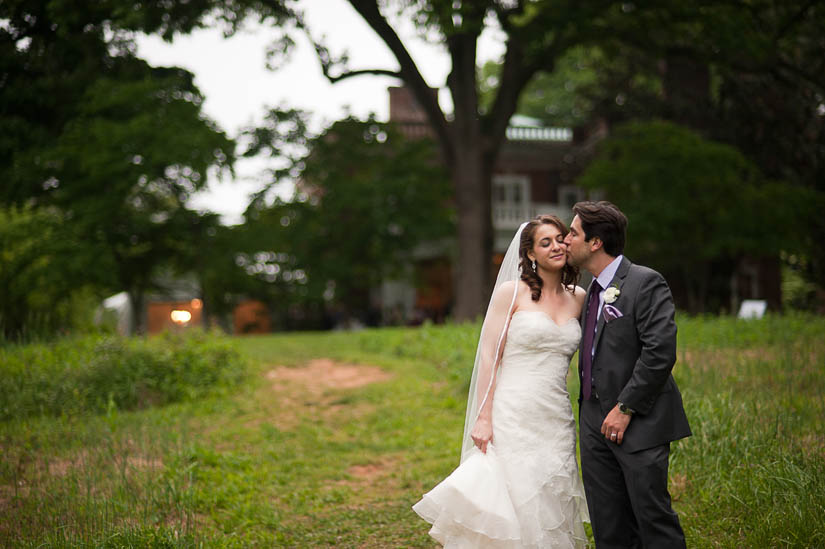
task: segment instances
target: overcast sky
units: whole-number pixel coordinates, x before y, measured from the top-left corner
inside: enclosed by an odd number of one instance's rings
[[[389,111],[387,87],[400,84],[397,80],[387,77],[365,76],[348,79],[332,85],[324,78],[314,51],[302,36],[289,63],[275,72],[266,69],[265,51],[276,34],[267,27],[253,27],[226,40],[218,29],[207,29],[176,38],[171,45],[154,36],[138,38],[138,55],[154,66],[177,66],[185,68],[195,75],[196,84],[205,96],[204,112],[233,138],[239,129],[259,121],[266,107],[282,105],[304,109],[314,113],[313,127],[317,130],[350,112],[360,117],[375,113],[380,120],[386,120]],[[397,69],[397,65],[387,47],[344,0],[326,0],[306,4],[306,17],[314,36],[326,35],[334,54],[348,49],[351,68],[380,68]],[[235,181],[210,181],[209,190],[194,197],[191,207],[219,212],[226,223],[237,223],[248,202],[248,195],[263,186],[261,172],[265,166],[261,161],[246,160],[237,162]],[[419,40],[412,24],[402,22],[397,29],[428,83],[434,87],[443,87],[449,68],[449,59],[444,48]],[[489,32],[483,36],[479,46],[479,60],[498,59],[503,49],[498,32]],[[450,109],[448,94],[443,89],[440,98],[446,109]]]

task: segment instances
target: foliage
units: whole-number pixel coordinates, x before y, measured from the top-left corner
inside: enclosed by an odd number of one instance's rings
[[[269,284],[270,290],[290,302],[317,303],[329,302],[351,314],[362,315],[369,309],[370,291],[384,280],[410,278],[409,259],[421,243],[435,241],[450,234],[452,227],[449,184],[443,169],[433,159],[433,145],[429,140],[407,139],[393,127],[371,119],[364,121],[349,118],[335,123],[308,143],[306,156],[298,158],[283,170],[300,178],[294,197],[288,202],[277,200],[269,207],[260,200],[248,211],[247,229],[257,247],[238,260],[248,273]]]
[[[149,340],[128,340],[112,336],[88,336],[60,340],[56,343],[0,348],[0,363],[2,367],[0,378],[0,419],[21,418],[40,415],[70,415],[137,409],[179,401],[196,399],[218,388],[237,384],[244,374],[244,364],[234,349],[225,342],[207,334],[170,334]]]
[[[188,72],[175,68],[153,68],[135,57],[129,35],[116,25],[123,18],[137,25],[137,12],[106,2],[85,6],[80,12],[63,2],[36,1],[0,3],[0,80],[0,180],[0,204],[52,209],[67,230],[56,238],[71,238],[83,256],[97,256],[80,278],[76,270],[59,273],[77,286],[90,281],[99,288],[128,291],[138,299],[151,284],[152,275],[179,247],[191,213],[186,211],[185,200],[205,186],[209,169],[227,167],[232,161],[234,144],[200,112],[203,99]],[[9,315],[24,319],[25,311],[7,311]],[[157,5],[142,6],[147,17]]]
[[[783,254],[782,281],[782,296],[783,306],[789,310],[808,311],[816,312],[816,285],[805,278],[803,274],[806,270],[805,265],[800,256],[793,254]]]
[[[794,251],[805,256],[803,275],[816,284],[825,279],[825,254],[820,243],[825,236],[821,206],[825,201],[825,123],[825,69],[821,29],[825,23],[825,10],[820,3],[803,1],[775,2],[759,0],[745,4],[717,2],[694,4],[660,3],[657,8],[625,3],[621,6],[632,25],[617,27],[582,48],[573,48],[558,60],[551,76],[539,76],[529,85],[519,106],[519,111],[553,121],[540,113],[543,108],[564,107],[560,121],[575,108],[581,110],[583,120],[601,118],[613,126],[627,121],[665,119],[690,127],[708,138],[734,146],[768,178],[785,184],[784,196],[805,206],[796,213],[799,219],[794,228],[778,226],[792,245],[803,244],[804,249]],[[570,70],[573,59],[580,70]]]
[[[519,100],[517,113],[541,120],[547,125],[576,127],[590,123],[595,110],[594,100],[587,93],[600,79],[599,71],[603,69],[602,55],[598,48],[578,46],[566,51],[556,62],[553,72],[541,72],[527,85]],[[501,63],[489,61],[482,66],[479,77],[480,109],[484,111],[490,109],[495,98],[494,94],[501,76]]]
[[[735,264],[735,258],[748,254],[758,257],[776,255],[788,246],[784,231],[794,220],[798,204],[784,195],[784,187],[763,180],[757,168],[735,149],[730,146],[705,140],[691,131],[667,122],[637,122],[617,127],[611,137],[601,144],[596,158],[578,181],[587,188],[604,190],[608,198],[621,207],[631,221],[628,228],[628,252],[634,259],[679,279],[687,290],[690,310],[699,311],[705,308],[710,278],[720,263]]]
[[[81,242],[78,234],[66,226],[66,216],[56,208],[0,208],[0,295],[0,340],[16,340],[44,335],[60,328],[69,330],[82,327],[83,323],[73,316],[84,300],[94,295],[95,274],[101,266],[93,248]]]

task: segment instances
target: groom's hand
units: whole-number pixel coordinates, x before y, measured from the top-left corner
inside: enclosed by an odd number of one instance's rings
[[[620,445],[622,443],[624,434],[631,420],[631,415],[621,413],[617,404],[608,414],[602,424],[601,432],[606,439],[610,441],[615,442]]]

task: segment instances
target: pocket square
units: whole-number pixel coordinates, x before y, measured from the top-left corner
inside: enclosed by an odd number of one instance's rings
[[[623,316],[623,313],[614,306],[609,304],[605,304],[603,308],[603,313],[605,317],[605,322],[609,322]]]

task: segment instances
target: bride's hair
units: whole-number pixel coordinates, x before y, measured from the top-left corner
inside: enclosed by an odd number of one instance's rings
[[[539,226],[543,224],[550,224],[555,226],[564,238],[568,234],[569,230],[565,224],[557,217],[553,215],[540,215],[527,223],[521,234],[519,251],[521,270],[521,279],[527,283],[531,291],[531,297],[533,301],[539,301],[543,284],[542,280],[532,266],[532,262],[527,255],[533,249],[535,234]],[[562,270],[561,284],[568,290],[572,292],[579,279],[579,270],[567,261]]]

